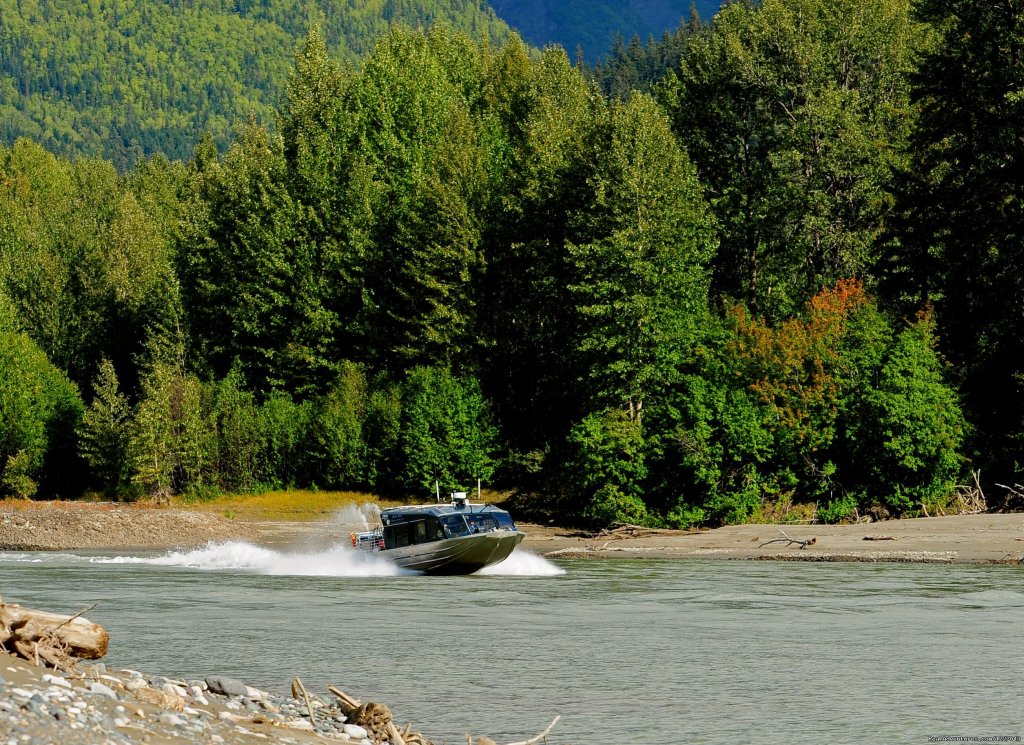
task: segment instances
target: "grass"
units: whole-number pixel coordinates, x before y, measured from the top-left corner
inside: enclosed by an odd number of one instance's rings
[[[388,500],[370,492],[337,491],[283,490],[260,493],[246,494],[226,494],[203,500],[190,500],[179,496],[172,499],[172,506],[195,511],[213,512],[229,518],[250,521],[313,521],[323,519],[340,509],[349,506],[359,506],[366,503],[375,503],[383,509],[410,503],[429,503],[434,501],[433,496],[409,501]],[[482,501],[493,504],[501,504],[509,493],[485,489],[481,495]],[[475,492],[469,496],[473,502],[477,501]]]
[[[406,502],[384,499],[372,493],[364,492],[340,491],[282,490],[259,493],[223,494],[207,499],[200,499],[178,496],[172,497],[170,506],[191,511],[215,513],[228,518],[246,521],[313,521],[322,519],[347,506],[359,506],[366,503],[374,503],[383,508],[398,506]],[[73,501],[60,501],[60,507],[66,509],[108,509],[137,507],[143,509],[155,507],[152,502],[145,500],[135,503],[96,502],[99,495],[85,495],[82,499]],[[55,503],[15,499],[0,499],[0,511],[43,509]],[[484,489],[483,500],[490,503],[501,502],[507,494]],[[432,502],[432,497],[413,501]],[[476,502],[476,495],[471,493],[471,499]]]
[[[261,493],[247,494],[227,494],[200,501],[176,497],[172,501],[173,506],[195,511],[213,512],[229,518],[250,521],[312,521],[325,518],[339,509],[352,505],[360,505],[368,502],[377,504],[382,507],[395,506],[398,502],[384,500],[371,493],[336,491],[284,490]]]

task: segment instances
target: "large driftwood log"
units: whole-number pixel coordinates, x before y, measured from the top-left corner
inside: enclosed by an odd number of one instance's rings
[[[0,647],[34,662],[45,662],[54,668],[68,664],[72,658],[97,659],[106,655],[110,636],[103,627],[77,615],[68,616],[27,608],[14,604],[8,604],[0,600]]]

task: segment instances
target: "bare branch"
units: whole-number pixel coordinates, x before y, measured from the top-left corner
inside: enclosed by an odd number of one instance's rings
[[[528,740],[512,743],[508,745],[533,745],[546,738],[551,730],[560,719],[560,714],[553,719],[546,729],[536,736]]]
[[[801,550],[816,543],[816,536],[809,539],[796,539],[789,536],[779,528],[778,532],[783,536],[780,538],[773,539],[760,544],[760,548],[775,543],[785,542],[787,546],[795,544],[798,545]]]

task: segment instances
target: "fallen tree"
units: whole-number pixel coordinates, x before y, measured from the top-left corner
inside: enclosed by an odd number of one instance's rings
[[[51,667],[65,669],[77,659],[99,659],[106,654],[109,642],[109,635],[103,627],[82,617],[90,608],[70,616],[57,614],[6,603],[0,597],[0,648],[36,664],[45,664]]]

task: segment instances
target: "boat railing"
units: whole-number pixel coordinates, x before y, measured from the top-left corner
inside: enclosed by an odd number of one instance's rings
[[[351,533],[350,538],[353,548],[365,551],[380,551],[384,549],[384,544],[383,529],[380,528],[368,531],[356,532]]]

